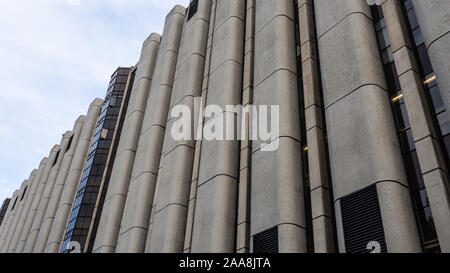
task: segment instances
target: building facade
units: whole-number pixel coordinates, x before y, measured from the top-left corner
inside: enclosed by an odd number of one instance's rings
[[[1,210],[4,216],[0,226],[0,251],[12,253],[32,252],[155,253],[330,253],[338,252],[427,253],[450,252],[450,183],[449,179],[450,123],[450,8],[446,0],[387,0],[381,1],[345,0],[193,0],[187,8],[177,6],[167,15],[162,35],[153,33],[145,40],[137,67],[120,68],[113,74],[105,100],[95,99],[88,111],[62,139]],[[253,110],[276,106],[278,120],[272,115],[269,119],[279,134],[267,139],[251,137],[262,122],[261,114]],[[223,126],[232,139],[208,138],[207,133]],[[178,138],[173,135],[180,128],[180,120],[189,121],[187,137]],[[243,106],[243,111],[234,112],[226,106]],[[188,115],[175,115],[182,108]],[[229,121],[235,121],[235,126],[227,127]]]

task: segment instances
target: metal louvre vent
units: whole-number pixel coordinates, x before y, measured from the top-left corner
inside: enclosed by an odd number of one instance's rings
[[[260,233],[254,236],[253,241],[253,252],[256,253],[277,253],[279,252],[278,243],[278,226],[275,227]]]
[[[346,251],[348,253],[369,253],[373,251],[383,253],[387,253],[387,250],[379,202],[376,185],[371,186],[341,199],[341,209]]]

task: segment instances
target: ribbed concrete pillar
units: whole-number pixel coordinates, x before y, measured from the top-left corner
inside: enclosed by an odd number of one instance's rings
[[[11,223],[13,220],[16,212],[16,208],[19,197],[20,191],[16,190],[11,198],[11,201],[9,206],[7,212],[8,217],[7,218],[2,225],[3,228],[0,235],[0,253],[4,253],[3,250],[6,240],[8,234],[11,228]]]
[[[195,144],[195,149],[192,173],[188,210],[186,224],[184,243],[183,253],[191,253],[194,218],[197,193],[198,178],[199,176],[200,160],[202,145],[203,140],[197,140]],[[205,63],[203,74],[202,95],[202,103],[200,106],[203,111],[206,104],[208,90],[209,88],[209,83],[211,59],[212,47],[212,42],[215,34],[214,29],[216,14],[217,0],[212,0],[211,5],[210,23],[208,35]],[[201,124],[204,120],[202,117]],[[200,124],[199,127],[203,128]]]
[[[241,253],[250,253],[250,203],[251,165],[252,143],[249,138],[250,129],[249,122],[251,117],[246,117],[245,139],[241,140],[240,149],[240,166],[238,196],[238,206],[236,244],[236,252]],[[255,33],[255,0],[247,0],[246,15],[245,51],[244,60],[244,68],[242,92],[242,105],[245,107],[253,104],[254,73],[254,49],[255,45],[254,41]]]
[[[46,243],[45,252],[50,253],[54,253],[58,252],[62,241],[72,206],[86,159],[92,138],[103,103],[103,100],[97,98],[91,103],[76,147],[64,187],[52,225],[50,229],[50,233]]]
[[[158,188],[157,197],[154,201],[155,209],[152,221],[151,234],[149,234],[150,241],[147,245],[146,251],[154,253],[167,252],[171,253],[183,251],[189,193],[194,155],[195,141],[190,140],[182,141],[175,141],[171,134],[171,129],[176,119],[172,118],[167,123],[161,162],[160,180]],[[201,95],[203,75],[209,25],[210,20],[211,0],[199,0],[197,13],[184,25],[180,46],[171,100],[170,109],[178,105],[186,105],[193,113],[194,107],[194,98]]]
[[[31,206],[21,233],[18,245],[16,249],[16,252],[20,253],[24,252],[28,237],[31,231],[32,225],[35,217],[42,197],[53,165],[55,161],[57,155],[61,148],[61,145],[55,145],[52,149],[48,157],[48,163],[45,167],[39,181]],[[32,252],[29,249],[28,252]]]
[[[86,120],[86,116],[80,116],[74,124],[71,144],[66,151],[62,160],[61,166],[52,191],[46,211],[43,218],[34,248],[33,253],[42,253],[46,245],[48,237],[51,231],[50,229],[52,225],[58,206],[66,181],[72,162],[74,155],[81,133],[83,127]]]
[[[25,180],[21,185],[15,207],[13,211],[13,217],[11,218],[10,227],[8,232],[4,234],[4,239],[1,243],[1,247],[0,252],[4,253],[8,253],[10,243],[13,236],[17,228],[17,224],[24,206],[28,185],[29,187],[29,180]],[[32,176],[36,174],[32,174],[30,177]]]
[[[201,252],[212,253],[235,253],[237,196],[239,169],[239,154],[240,146],[236,130],[233,135],[235,140],[203,140],[200,158],[200,164],[192,240],[192,252],[197,253]],[[226,111],[226,105],[236,106],[241,104],[245,33],[246,1],[236,0],[217,0],[216,10],[209,79],[206,107],[213,105],[221,106],[221,112],[205,118],[204,128],[209,127],[213,124],[218,123],[224,124],[225,117],[237,122],[236,113]]]
[[[47,209],[50,198],[58,175],[68,146],[73,133],[72,131],[67,131],[63,136],[60,146],[61,146],[58,157],[54,163],[49,176],[39,204],[37,212],[33,222],[31,230],[24,248],[24,253],[30,253],[34,251],[34,247],[40,230],[40,227]]]
[[[312,0],[300,0],[298,4],[299,27],[300,35],[302,69],[305,119],[308,150],[308,158],[312,217],[314,248],[314,253],[331,253],[335,251],[333,219],[333,213],[331,208],[329,174],[327,165],[327,161],[324,126],[323,121],[324,118],[322,114],[323,106],[319,81],[320,77],[320,73],[318,68],[317,41],[315,30],[314,9]]]
[[[399,1],[391,0],[386,0],[382,6],[384,15],[394,57],[401,87],[403,92],[414,139],[418,157],[424,180],[441,248],[442,252],[450,252],[450,202],[448,173],[434,128],[433,122],[422,81],[418,71],[418,67],[414,57],[408,31]]]
[[[283,253],[299,253],[306,252],[306,232],[302,169],[302,163],[300,127],[299,91],[297,81],[297,73],[294,8],[294,2],[290,0],[271,1],[261,0],[256,0],[255,29],[255,39],[254,106],[267,105],[270,111],[272,105],[279,105],[279,137],[271,141],[270,145],[279,142],[278,148],[274,151],[262,151],[261,140],[253,141],[252,154],[251,181],[251,248],[253,252],[255,235],[275,227],[278,227],[278,252]]]
[[[36,191],[38,187],[39,182],[46,165],[48,164],[48,157],[41,160],[38,169],[30,184],[28,197],[26,201],[18,223],[18,227],[16,230],[11,242],[10,247],[15,253],[19,253],[19,248],[18,250],[20,236],[28,216]]]
[[[154,76],[152,81],[143,123],[139,140],[129,188],[124,213],[120,227],[119,237],[117,241],[116,253],[139,253],[144,252],[155,188],[160,161],[172,89],[181,35],[185,17],[185,8],[181,6],[175,6],[166,18],[164,30],[155,68]]]
[[[158,52],[160,44],[161,36],[153,33],[147,39],[144,43],[134,82],[120,139],[117,154],[109,183],[96,238],[94,245],[93,252],[114,252],[116,247],[116,242],[119,234],[121,221],[128,191],[131,175],[145,111],[155,67]]]
[[[417,17],[426,46],[432,63],[433,69],[437,77],[437,80],[441,94],[447,109],[447,115],[450,119],[450,78],[449,74],[450,68],[450,6],[448,0],[435,0],[431,1],[427,0],[412,0]]]
[[[31,174],[28,180],[28,182],[26,186],[25,192],[22,193],[20,207],[20,214],[18,214],[16,219],[16,223],[14,224],[16,227],[14,231],[10,236],[10,240],[8,248],[8,253],[15,253],[16,248],[18,240],[18,238],[22,229],[23,225],[22,217],[27,214],[26,205],[31,196],[31,190],[35,181],[35,179],[39,171],[35,169]]]
[[[336,207],[336,216],[340,251],[345,251],[340,205],[341,198],[371,185],[377,185],[378,196],[388,252],[420,252],[421,248],[401,155],[385,80],[369,6],[365,0],[323,0],[314,1],[318,36],[324,100],[328,133],[332,180]]]

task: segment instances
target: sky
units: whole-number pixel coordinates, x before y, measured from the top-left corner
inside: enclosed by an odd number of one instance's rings
[[[90,102],[96,97],[104,98],[110,77],[118,66],[131,66],[137,63],[143,41],[152,32],[162,33],[165,16],[177,3],[187,7],[189,0],[6,0],[0,0],[0,193],[0,206],[5,198],[11,197],[13,193],[39,164],[42,158],[47,157],[52,147],[60,142],[63,133],[72,129],[75,121],[81,115],[86,114]]]

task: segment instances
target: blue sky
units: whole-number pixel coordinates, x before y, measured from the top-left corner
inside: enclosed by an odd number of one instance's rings
[[[0,64],[0,202],[11,195],[38,165],[41,159],[47,156],[51,148],[60,142],[62,134],[73,127],[74,122],[80,115],[85,114],[90,103],[96,97],[104,98],[110,76],[118,66],[132,66],[138,61],[142,43],[151,32],[161,33],[166,15],[174,5],[180,4],[186,7],[190,0],[4,0],[0,0]]]

